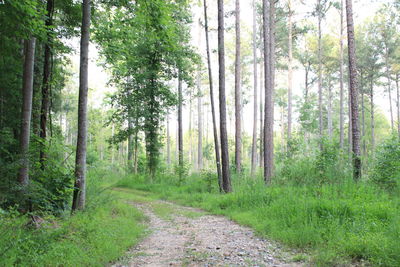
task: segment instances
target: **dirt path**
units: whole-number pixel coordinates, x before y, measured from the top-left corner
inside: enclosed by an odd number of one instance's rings
[[[240,226],[226,218],[207,214],[200,210],[181,206],[161,201],[153,201],[146,203],[132,203],[137,207],[142,210],[148,218],[149,234],[139,245],[129,251],[125,258],[113,266],[117,267],[126,266],[142,266],[151,267],[174,266],[279,266],[304,266],[298,263],[287,263],[286,259],[294,257],[285,252],[274,243],[259,238],[254,235],[253,231],[248,228]]]

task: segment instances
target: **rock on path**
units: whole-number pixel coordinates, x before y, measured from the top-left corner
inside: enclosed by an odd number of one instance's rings
[[[155,213],[151,203],[133,204],[143,211],[148,218],[149,235],[138,245],[129,251],[127,257],[120,262],[113,265],[114,267],[131,266],[137,267],[141,266],[152,267],[175,266],[205,266],[276,266],[283,267],[294,266],[298,267],[304,265],[297,263],[289,263],[284,259],[291,256],[274,243],[257,237],[251,229],[241,226],[224,217],[209,215],[197,209],[179,206],[168,202],[160,201],[154,201],[159,205],[165,205],[166,209],[173,212],[168,213],[168,216],[159,216]],[[184,213],[190,213],[191,217]]]

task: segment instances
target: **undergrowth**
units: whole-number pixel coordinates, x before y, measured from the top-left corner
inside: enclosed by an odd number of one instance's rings
[[[325,177],[329,182],[314,182],[307,184],[283,182],[287,177],[276,177],[273,185],[266,187],[260,177],[254,178],[233,176],[234,193],[222,195],[218,193],[216,177],[213,178],[213,185],[210,189],[209,175],[194,174],[186,178],[183,182],[178,180],[174,175],[162,175],[152,183],[148,183],[146,176],[128,176],[118,182],[116,186],[151,192],[159,198],[172,200],[182,204],[202,208],[215,214],[225,215],[241,224],[252,227],[261,235],[277,240],[290,247],[297,248],[311,254],[311,264],[319,266],[335,266],[365,261],[375,266],[400,266],[400,202],[398,197],[386,192],[369,182],[354,183],[343,170],[341,179],[335,181],[332,177]],[[294,161],[291,167],[292,175],[298,177],[295,172],[296,168]],[[303,166],[309,164],[302,160],[299,164]],[[304,169],[298,169],[306,176]],[[308,172],[319,172],[312,169]],[[332,170],[332,175],[338,175]]]
[[[62,217],[57,217],[47,214],[40,214],[40,226],[34,226],[31,222],[31,215],[21,215],[16,209],[5,212],[0,210],[0,266],[102,266],[117,259],[125,253],[127,249],[136,243],[144,231],[143,216],[138,210],[118,199],[105,189],[102,180],[109,179],[108,174],[106,178],[104,173],[93,173],[89,175],[88,198],[87,209],[82,212],[78,212],[71,217],[67,210]]]

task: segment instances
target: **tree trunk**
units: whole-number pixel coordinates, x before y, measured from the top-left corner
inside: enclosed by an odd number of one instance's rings
[[[387,88],[389,95],[389,102],[390,112],[391,126],[392,134],[394,131],[394,120],[392,103],[391,86],[390,70],[389,61],[389,53],[387,45],[385,45],[385,56],[386,72],[386,76],[388,84],[388,88]]]
[[[134,173],[137,174],[138,172],[138,131],[139,133],[138,124],[138,118],[136,115],[135,122],[135,129],[134,146]],[[137,115],[137,112],[136,113]]]
[[[265,122],[264,131],[264,179],[266,184],[270,184],[273,173],[273,168],[274,164],[273,159],[274,152],[273,139],[274,107],[273,99],[274,89],[274,65],[275,56],[274,58],[275,50],[275,0],[269,0],[269,10],[268,7],[268,0],[263,0],[263,16],[264,38],[264,43],[265,85],[265,108],[264,117],[265,115],[264,124]]]
[[[400,139],[400,102],[399,85],[399,74],[396,74],[396,83],[397,99],[397,119],[398,135]]]
[[[241,160],[242,146],[241,137],[242,133],[241,128],[241,50],[240,23],[240,0],[236,0],[235,5],[235,27],[236,37],[235,48],[236,52],[235,57],[235,162],[236,172],[239,173],[241,172]]]
[[[88,65],[89,49],[91,4],[91,0],[83,0],[82,9],[81,41],[80,52],[80,63],[79,86],[78,120],[78,134],[76,152],[75,181],[73,197],[72,211],[84,209],[86,197],[86,156],[87,134],[87,111],[88,89]]]
[[[255,0],[253,0],[253,81],[254,93],[253,120],[253,132],[252,139],[251,162],[251,176],[254,176],[256,166],[257,150],[257,126],[258,120],[257,122],[258,102],[257,104],[258,100],[257,93],[258,95],[258,89],[257,84],[258,86],[257,67],[257,27],[256,14],[257,16],[256,5]]]
[[[362,134],[361,132],[362,137],[361,138],[363,146],[362,145],[363,150],[362,151],[363,155],[366,155],[366,150],[365,133],[365,102],[364,98],[365,94],[364,93],[364,89],[363,82],[361,82],[361,113],[362,119],[361,117],[362,123],[361,121],[362,127]]]
[[[183,100],[182,89],[182,81],[179,73],[178,84],[178,155],[179,175],[179,180],[182,181],[183,169],[183,134],[182,115],[182,104]]]
[[[259,160],[259,164],[260,168],[262,168],[264,164],[264,151],[263,147],[264,141],[263,143],[264,135],[264,122],[263,120],[264,116],[263,95],[263,91],[265,91],[265,81],[264,62],[265,59],[263,55],[264,55],[263,46],[263,42],[261,42],[260,55],[261,60],[260,65],[260,98],[259,96],[260,102],[260,143]],[[263,27],[260,27],[260,40],[263,40]]]
[[[288,0],[288,122],[287,137],[287,141],[289,142],[291,138],[292,132],[292,95],[293,79],[292,60],[293,62],[292,41],[293,43],[292,28],[292,5],[291,0]]]
[[[23,82],[22,93],[23,99],[21,123],[20,144],[21,162],[21,166],[19,170],[18,177],[18,181],[21,185],[25,187],[29,182],[29,151],[30,137],[31,119],[32,111],[33,89],[34,62],[35,56],[35,48],[36,40],[33,36],[31,39],[24,42],[24,53],[25,55],[23,71]]]
[[[346,0],[347,25],[348,41],[348,50],[349,66],[350,88],[351,103],[352,129],[352,149],[354,178],[357,182],[361,177],[361,169],[360,146],[359,117],[358,110],[358,99],[357,76],[356,57],[355,44],[354,27],[352,5],[352,0]]]
[[[224,5],[223,0],[218,0],[218,50],[219,72],[219,100],[220,112],[221,150],[222,173],[223,191],[226,193],[232,191],[231,187],[230,172],[229,164],[228,141],[226,119],[226,107],[225,84],[225,59],[224,36]]]
[[[48,28],[47,37],[47,41],[45,44],[44,62],[42,90],[42,98],[40,114],[40,136],[42,143],[40,149],[40,160],[41,168],[44,169],[44,163],[46,156],[45,151],[45,144],[47,137],[47,129],[46,129],[50,103],[50,99],[49,95],[50,89],[50,81],[52,66],[51,68],[52,46],[52,32],[51,28],[53,24],[53,16],[54,4],[53,0],[47,0],[47,16],[45,24]]]
[[[167,116],[166,120],[167,126],[166,132],[167,131],[167,162],[168,168],[172,167],[171,166],[171,149],[170,130],[169,116],[169,112],[167,112]]]
[[[374,94],[373,81],[371,77],[370,99],[371,97],[370,101],[371,117],[371,151],[374,152],[375,148],[375,131],[374,108]]]
[[[202,102],[201,81],[201,67],[199,64],[197,76],[197,82],[196,80],[197,85],[198,115],[198,144],[197,159],[198,171],[201,171],[203,168],[203,152],[202,148],[203,136],[203,128],[202,107]],[[198,26],[198,37],[199,49],[201,46],[201,21],[199,17]]]
[[[318,97],[319,119],[319,131],[320,145],[320,149],[322,149],[323,127],[323,118],[322,97],[322,31],[321,27],[322,19],[322,11],[321,0],[318,0],[317,13],[318,11]]]
[[[333,129],[332,112],[332,90],[330,81],[329,80],[328,87],[328,112],[327,116],[328,124],[328,135],[330,140],[332,140],[333,134]]]
[[[128,169],[130,173],[133,169],[134,161],[133,163],[134,143],[132,132],[133,126],[132,118],[129,118],[128,121],[128,129],[129,133],[128,140]]]
[[[339,77],[340,89],[340,112],[339,117],[340,115],[339,121],[340,141],[340,148],[343,149],[344,143],[344,86],[343,82],[344,76],[344,54],[343,43],[344,21],[344,15],[343,0],[341,0],[340,13],[340,66],[340,73]]]
[[[214,145],[215,151],[216,165],[220,192],[224,191],[223,190],[223,186],[221,169],[220,158],[220,152],[219,148],[218,135],[216,117],[215,106],[214,101],[213,82],[211,65],[211,61],[209,43],[208,23],[207,8],[207,4],[206,0],[204,0],[204,11],[205,27],[206,45],[207,59],[208,71],[210,91],[210,100],[212,117],[213,127]]]

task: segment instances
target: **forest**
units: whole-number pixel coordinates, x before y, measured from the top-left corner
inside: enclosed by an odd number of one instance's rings
[[[400,266],[400,47],[400,0],[33,0],[0,0],[0,266],[325,266]]]

